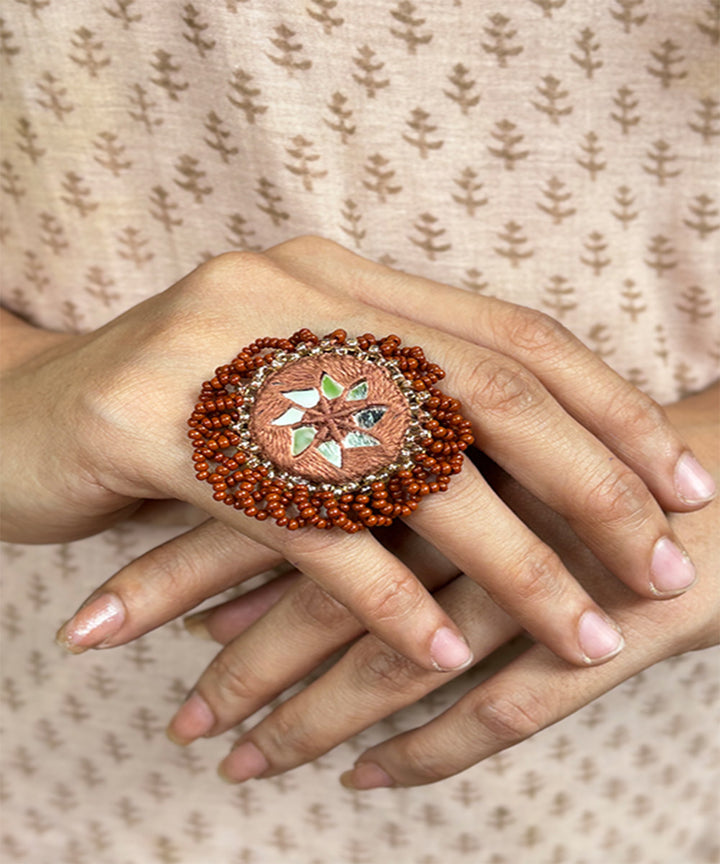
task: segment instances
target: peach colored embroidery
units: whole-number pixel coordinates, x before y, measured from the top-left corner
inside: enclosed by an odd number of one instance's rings
[[[249,422],[251,434],[269,461],[278,467],[316,482],[342,483],[359,479],[386,466],[397,458],[411,418],[407,401],[395,383],[376,365],[356,357],[325,355],[300,359],[287,365],[270,376],[258,392]],[[352,398],[354,389],[356,395],[366,390],[365,398]],[[322,391],[323,378],[328,382],[328,394]],[[303,402],[292,400],[291,393],[308,394],[296,397]],[[293,438],[301,441],[294,449]]]

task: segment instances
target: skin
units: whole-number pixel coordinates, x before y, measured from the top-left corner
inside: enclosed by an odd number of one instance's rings
[[[435,674],[434,640],[439,632],[460,637],[460,629],[403,561],[366,532],[353,536],[310,529],[292,533],[217,506],[191,475],[183,425],[201,381],[258,335],[286,335],[309,323],[321,334],[342,326],[350,332],[398,333],[406,344],[418,344],[448,372],[443,389],[463,402],[480,446],[526,490],[570,525],[579,541],[637,596],[648,600],[680,594],[692,583],[692,569],[677,551],[683,585],[675,578],[665,590],[652,553],[661,544],[682,544],[663,510],[690,513],[706,505],[709,496],[692,497],[678,472],[691,451],[659,407],[609,369],[552,319],[518,306],[479,297],[376,265],[318,238],[298,238],[261,255],[238,253],[221,256],[93,333],[78,336],[44,333],[6,314],[2,351],[4,455],[4,539],[20,542],[58,542],[92,534],[137,511],[146,500],[171,499],[190,503],[218,518],[126,567],[90,599],[110,596],[114,613],[101,626],[89,627],[82,611],[60,633],[70,649],[119,645],[192,608],[202,600],[285,559],[323,591],[298,601],[299,607],[320,596],[330,620],[352,613],[357,622],[345,642],[367,629],[412,664]],[[410,529],[491,596],[518,627],[526,630],[567,663],[586,666],[609,659],[621,648],[608,616],[567,568],[557,550],[511,510],[470,463],[445,494],[429,497],[408,522]],[[236,723],[239,678],[222,653],[195,690],[212,714],[211,735]],[[605,623],[613,645],[593,655],[581,640],[588,617]],[[242,285],[242,316],[233,315],[231,300]],[[190,736],[175,724],[174,735],[185,740]],[[390,312],[402,307],[403,319]]]
[[[566,523],[502,472],[495,472],[494,486],[502,496],[561,555],[571,571],[620,621],[629,644],[615,662],[582,671],[556,657],[544,646],[525,642],[525,649],[499,671],[425,726],[404,733],[367,750],[341,779],[350,788],[367,789],[379,786],[415,786],[442,780],[526,738],[588,704],[629,677],[671,656],[716,645],[720,631],[720,586],[717,579],[717,527],[720,510],[717,500],[700,512],[671,517],[699,565],[700,578],[693,591],[662,605],[639,597],[617,582],[568,528]],[[418,700],[456,675],[421,670],[368,634],[355,641],[331,669],[243,734],[219,768],[222,776],[231,782],[276,775],[313,760],[380,719]],[[259,589],[188,620],[189,629],[232,648],[235,680],[244,682],[244,692],[236,694],[237,722],[244,720],[276,695],[279,681],[284,689],[310,671],[317,659],[344,643],[355,625],[347,615],[326,617],[318,589],[301,576],[288,575]],[[478,660],[520,633],[520,628],[473,581],[454,573],[448,561],[429,561],[421,540],[407,537],[403,555],[420,569],[427,584],[444,585],[435,595],[467,634]],[[718,418],[720,387],[716,387],[669,407],[668,414],[720,477]],[[283,639],[268,645],[268,634],[283,632]],[[317,634],[319,618],[324,624],[322,640]]]

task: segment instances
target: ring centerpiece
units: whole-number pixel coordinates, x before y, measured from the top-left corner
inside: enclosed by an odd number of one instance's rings
[[[189,422],[197,477],[213,484],[215,498],[260,520],[270,518],[292,530],[307,525],[323,528],[338,526],[349,532],[391,523],[395,518],[409,515],[423,496],[446,489],[451,476],[460,470],[463,450],[473,441],[469,423],[459,412],[459,403],[433,386],[445,374],[437,365],[428,363],[420,347],[401,348],[397,335],[378,340],[369,333],[352,340],[341,329],[322,339],[303,329],[288,339],[262,338],[241,351],[231,363],[216,370],[216,376],[204,386]]]

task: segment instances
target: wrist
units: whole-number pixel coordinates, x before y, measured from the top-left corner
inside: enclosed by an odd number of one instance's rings
[[[0,454],[0,472],[3,478],[0,499],[1,518],[0,539],[19,543],[38,543],[71,541],[100,531],[132,512],[140,504],[135,499],[117,494],[103,487],[88,467],[88,443],[92,424],[73,385],[84,362],[91,368],[92,363],[75,356],[87,340],[87,336],[57,333],[32,326],[5,310],[0,310],[2,334],[0,357],[0,382],[2,386],[0,421],[3,444]]]

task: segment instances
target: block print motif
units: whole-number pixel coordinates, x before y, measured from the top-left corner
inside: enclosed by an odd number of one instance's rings
[[[488,5],[479,12],[471,1],[231,0],[213,4],[110,0],[102,3],[8,0],[0,17],[0,62],[4,71],[0,185],[4,304],[47,328],[90,331],[227,248],[259,251],[301,233],[320,233],[385,264],[463,288],[477,297],[497,296],[544,310],[567,326],[631,381],[665,403],[710,383],[720,370],[718,323],[720,85],[717,80],[720,9],[717,0],[604,0],[593,5],[554,0]],[[49,643],[60,619],[106,576],[178,531],[128,524],[79,543],[42,547],[0,546],[4,580],[0,611],[3,650],[0,800],[8,815],[0,856],[24,864],[68,863],[219,864],[346,864],[390,860],[399,864],[552,862],[607,861],[712,863],[716,858],[716,656],[688,653],[632,679],[582,712],[441,786],[371,796],[329,793],[337,776],[371,742],[425,722],[468,689],[473,673],[292,775],[231,790],[215,782],[214,763],[231,743],[230,737],[178,752],[163,743],[163,723],[215,650],[167,627],[123,650],[68,660]]]

